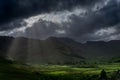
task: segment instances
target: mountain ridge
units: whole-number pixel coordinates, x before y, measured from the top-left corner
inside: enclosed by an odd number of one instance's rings
[[[87,59],[104,59],[102,58],[110,59],[116,56],[120,56],[120,40],[114,40],[106,42],[104,41],[89,41],[85,43],[80,43],[73,40],[69,38],[65,38],[50,37],[45,40],[32,39],[21,37],[17,37],[17,38],[5,36],[0,36],[0,52],[5,54],[0,54],[0,55],[11,59],[28,63],[49,63],[56,64],[73,63],[79,63],[83,62]]]
[[[54,39],[54,40],[49,38],[45,40],[41,40],[31,39],[20,37],[16,38],[3,36],[1,38],[0,36],[0,41],[1,47],[0,45],[0,50],[2,54],[2,56],[6,57],[10,59],[22,62],[29,63],[35,63],[48,64],[52,63],[50,64],[56,64],[73,63],[79,63],[83,62],[84,59],[85,58],[79,55],[75,55],[71,48],[71,47],[60,42],[57,41],[59,40]]]

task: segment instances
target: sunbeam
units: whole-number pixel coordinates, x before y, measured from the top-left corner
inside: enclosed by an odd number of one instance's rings
[[[27,49],[28,42],[27,39],[23,38],[14,38],[12,41],[12,42],[8,50],[7,54],[7,58],[11,60],[16,60],[22,62],[26,62],[28,54]],[[23,45],[24,43],[24,47]]]

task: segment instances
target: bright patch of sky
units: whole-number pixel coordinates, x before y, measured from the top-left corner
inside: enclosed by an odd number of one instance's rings
[[[108,3],[112,0],[104,0],[96,4],[95,5],[92,10],[94,11],[98,11],[108,5]]]
[[[23,33],[24,33],[26,29],[30,27],[35,27],[33,25],[38,22],[40,22],[40,20],[50,21],[51,22],[60,24],[64,22],[69,22],[69,18],[71,15],[75,15],[83,17],[84,15],[85,17],[86,10],[84,9],[82,9],[78,7],[72,10],[73,11],[68,11],[54,12],[42,14],[30,17],[23,20],[23,21],[27,24],[22,26],[22,27],[14,29],[10,31],[4,31],[0,32],[0,36],[1,35],[3,34],[8,36],[13,34],[17,32],[18,34],[18,32]],[[64,33],[64,31],[59,31],[59,30],[56,32],[60,33]]]
[[[56,30],[56,33],[59,34],[65,34],[67,32],[64,30]]]
[[[109,28],[103,29],[97,31],[96,33],[95,31],[95,35],[99,36],[103,36],[110,35],[116,32],[117,30],[113,27]]]

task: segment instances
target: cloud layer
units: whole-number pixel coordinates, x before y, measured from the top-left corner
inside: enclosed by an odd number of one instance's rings
[[[3,10],[0,13],[0,15],[4,18],[0,18],[1,22],[0,31],[1,29],[0,35],[4,35],[11,36],[9,35],[16,36],[21,36],[33,38],[44,39],[51,36],[62,37],[68,37],[78,41],[83,42],[91,40],[104,40],[106,41],[116,39],[120,39],[120,1],[118,0],[50,0],[11,0],[11,3],[9,4],[10,8],[8,11],[11,10],[12,10],[9,14],[8,16],[7,13],[7,9],[9,8],[2,8],[8,3],[7,0],[6,0],[1,3],[2,5],[4,2],[4,5],[0,6]],[[1,24],[5,22],[9,22],[5,24]],[[5,13],[7,14],[3,14],[5,15],[2,14]],[[39,15],[34,15],[37,14]],[[12,7],[11,5],[12,3]],[[14,22],[13,20],[14,18]]]
[[[99,0],[91,0],[93,1],[89,0],[0,0],[0,23],[3,23],[8,22],[14,19],[24,17],[28,17],[32,15],[43,13],[48,13],[54,11],[69,10],[70,10],[75,7],[78,6],[86,6],[94,4],[94,3]]]

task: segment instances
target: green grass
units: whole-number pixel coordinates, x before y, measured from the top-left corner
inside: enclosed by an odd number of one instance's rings
[[[109,73],[110,72],[116,71],[120,69],[120,63],[112,63],[110,64],[104,64],[98,65],[95,67],[85,67],[85,64],[82,68],[82,66],[74,65],[34,65],[34,67],[35,67],[37,71],[43,72],[47,74],[52,74],[56,75],[59,74],[57,75],[63,74],[61,75],[66,74],[73,74],[73,73],[77,74],[81,73],[92,74],[100,74],[101,70],[103,69],[107,70],[105,71]]]
[[[105,64],[94,66],[96,67],[85,65],[34,65],[28,66],[28,65],[15,62],[14,62],[0,58],[0,80],[98,80],[99,76],[100,73],[102,69],[105,69],[110,75],[110,72],[116,71],[116,70],[120,69],[120,63]]]

